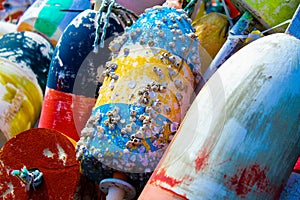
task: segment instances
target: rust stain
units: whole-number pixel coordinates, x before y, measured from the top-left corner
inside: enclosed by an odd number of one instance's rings
[[[176,187],[175,186],[180,184],[184,181],[182,180],[177,180],[174,178],[166,175],[166,171],[167,170],[163,169],[158,172],[156,172],[150,180],[150,184],[154,184],[155,182],[159,180],[160,181],[165,183],[172,187]]]
[[[239,172],[229,179],[230,189],[235,191],[237,195],[243,198],[246,197],[247,194],[253,190],[255,192],[260,192],[267,191],[268,187],[269,184],[270,186],[270,181],[267,177],[265,173],[266,169],[261,169],[259,165],[255,164],[251,166],[243,169]],[[253,187],[256,186],[255,188]]]
[[[195,168],[196,172],[200,172],[199,171],[204,169],[208,164],[208,161],[209,153],[207,153],[205,149],[203,151],[199,153],[199,154],[195,160],[196,167]]]

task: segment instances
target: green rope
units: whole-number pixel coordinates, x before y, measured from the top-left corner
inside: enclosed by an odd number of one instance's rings
[[[94,52],[98,52],[98,47],[99,45],[102,49],[104,46],[104,42],[106,35],[106,31],[109,24],[109,18],[112,12],[116,14],[120,14],[120,20],[122,20],[126,26],[130,25],[139,17],[134,12],[129,10],[115,2],[115,0],[103,0],[99,9],[99,11],[97,14],[97,22],[96,33],[94,42],[93,47],[94,45]],[[130,22],[128,22],[124,16],[125,15],[129,20],[130,18]],[[102,28],[101,25],[102,23],[104,23]],[[119,12],[122,11],[124,12]]]
[[[186,11],[189,17],[190,16],[191,16],[194,10],[195,5],[197,2],[197,0],[190,0],[186,6],[184,7],[184,11]]]

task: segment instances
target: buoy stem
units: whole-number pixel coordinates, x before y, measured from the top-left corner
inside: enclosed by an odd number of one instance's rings
[[[125,195],[125,191],[120,188],[113,186],[114,187],[110,187],[108,191],[108,193],[106,197],[106,200],[123,200]]]

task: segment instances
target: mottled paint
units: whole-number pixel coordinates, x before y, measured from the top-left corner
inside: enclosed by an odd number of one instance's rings
[[[54,49],[51,43],[47,40],[38,34],[25,31],[27,32],[17,32],[9,33],[4,35],[0,39],[0,57],[5,58],[15,63],[21,67],[21,68],[25,68],[29,70],[32,70],[36,77],[42,90],[45,90],[48,73],[51,60]]]
[[[290,0],[286,1],[278,0],[231,0],[234,5],[242,12],[246,10],[250,12],[262,25],[262,28],[265,29],[275,26],[284,21],[292,18],[293,14],[296,10],[299,4],[299,0]],[[282,26],[275,29],[275,32],[284,32],[286,28],[286,26]]]
[[[54,0],[37,0],[25,11],[18,22],[17,31],[33,31],[38,32],[48,38],[55,47],[64,30],[75,17],[83,10],[90,9],[91,5],[89,0],[66,0],[62,1]],[[63,10],[79,10],[79,12],[68,12]]]
[[[81,137],[77,144],[78,156],[82,161],[82,168],[86,175],[97,182],[102,181],[96,179],[105,177],[113,170],[121,171],[129,177],[129,181],[139,192],[143,187],[154,169],[183,119],[193,97],[195,84],[199,81],[201,66],[201,62],[199,54],[199,42],[194,33],[194,28],[190,25],[191,19],[181,10],[158,6],[148,10],[131,26],[126,29],[124,33],[111,42],[109,48],[112,52],[113,58],[107,63],[103,72],[104,81],[92,114],[81,133]],[[106,166],[111,170],[102,170],[95,174],[99,166]],[[90,165],[85,160],[97,161]]]
[[[87,9],[74,18],[68,26],[58,42],[54,51],[49,70],[47,81],[47,88],[45,94],[45,99],[39,123],[39,127],[48,128],[53,128],[62,132],[77,141],[79,140],[80,132],[83,128],[91,113],[91,109],[95,104],[96,98],[98,95],[98,88],[101,84],[98,78],[100,73],[104,70],[103,66],[110,56],[108,46],[114,35],[123,31],[126,25],[113,13],[109,18],[109,25],[106,31],[105,48],[99,48],[97,53],[93,51],[93,44],[95,39],[97,16],[97,11]],[[60,109],[63,111],[59,111],[52,105],[65,105]],[[126,14],[134,20],[133,16],[125,12]],[[103,23],[101,23],[100,27],[103,27]],[[119,11],[113,11],[117,13]]]
[[[202,89],[196,98],[168,149],[140,197],[140,199],[156,199],[156,190],[161,192],[166,189],[165,193],[178,194],[178,200],[182,195],[189,199],[274,199],[278,198],[291,172],[300,152],[299,145],[300,83],[298,79],[300,72],[300,41],[289,35],[280,33],[262,38],[251,43],[236,53],[223,64]],[[156,175],[163,172],[165,176],[182,183],[172,186]],[[175,195],[168,199],[176,199]]]
[[[300,174],[295,172],[292,172],[280,196],[280,200],[296,200],[300,199]]]
[[[0,146],[1,146],[8,140],[19,133],[25,130],[32,128],[35,124],[39,116],[42,105],[42,92],[36,78],[34,73],[30,70],[23,69],[14,63],[6,59],[0,58],[0,131],[1,135]]]

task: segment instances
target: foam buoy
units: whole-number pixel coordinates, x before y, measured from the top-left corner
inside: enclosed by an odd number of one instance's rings
[[[18,199],[22,200],[29,199],[72,199],[76,193],[76,189],[78,185],[80,176],[80,169],[78,161],[76,160],[74,147],[72,143],[68,138],[58,131],[47,129],[30,129],[19,134],[15,137],[11,139],[4,145],[0,151],[0,157],[1,161],[0,166],[1,178],[0,196],[5,199]]]
[[[91,4],[89,0],[66,0],[58,2],[54,0],[36,0],[23,14],[18,22],[17,31],[30,31],[37,32],[49,39],[54,46],[56,45],[64,30],[67,26],[81,11],[91,8]]]
[[[195,28],[196,30],[195,34],[196,34],[200,42],[202,47],[207,51],[212,58],[214,58],[221,48],[224,43],[225,43],[228,33],[227,33],[229,26],[228,20],[226,16],[220,13],[219,13],[214,12],[207,14],[193,22],[192,24]]]
[[[100,82],[97,78],[97,74],[101,73],[104,69],[105,62],[109,59],[110,55],[108,48],[109,43],[115,34],[123,32],[126,26],[129,26],[136,18],[136,16],[124,8],[117,5],[112,9],[111,15],[107,10],[103,10],[101,15],[103,20],[98,24],[99,11],[89,9],[79,14],[69,25],[60,39],[55,49],[48,76],[43,106],[39,123],[39,127],[44,128],[51,128],[62,132],[77,141],[79,140],[80,132],[85,125],[90,115],[92,108],[95,104]],[[94,46],[96,35],[103,33],[105,28],[105,40],[103,48]],[[107,17],[107,23],[104,18],[104,17]],[[98,51],[93,51],[95,47]],[[99,33],[96,32],[103,28]]]
[[[17,27],[17,25],[9,22],[1,21],[0,22],[0,37],[5,34],[7,33],[14,32],[16,31]]]
[[[0,110],[1,108],[0,117],[0,147],[8,140],[17,134],[30,128],[34,126],[39,116],[42,105],[43,96],[42,91],[38,83],[34,73],[30,70],[22,68],[16,64],[6,59],[0,58]]]
[[[54,49],[51,43],[46,39],[40,35],[36,33],[27,31],[23,32],[16,32],[8,33],[4,35],[0,38],[0,57],[5,58],[15,63],[24,69],[32,71],[35,75],[42,90],[45,90],[48,73],[50,64]]]
[[[286,20],[291,19],[299,4],[299,0],[290,0],[288,1],[274,0],[232,0],[231,1],[236,7],[240,12],[244,12],[246,10],[250,12],[260,23],[261,24],[260,28],[270,28],[275,26],[281,23]],[[275,29],[274,28],[274,32],[284,32],[287,26],[282,26]],[[257,26],[259,26],[258,23]]]
[[[81,132],[81,137],[77,144],[78,158],[81,162],[82,170],[89,178],[98,182],[107,190],[107,185],[116,185],[119,189],[120,199],[127,195],[132,197],[133,192],[132,185],[136,190],[137,195],[141,191],[176,131],[190,105],[196,83],[201,79],[201,59],[199,53],[200,44],[191,25],[191,20],[183,10],[161,6],[156,6],[148,10],[120,36],[116,38],[111,42],[109,47],[114,57],[106,63],[106,70],[102,73],[105,78],[91,115],[85,127]],[[115,172],[121,172],[127,177],[126,181],[114,178]],[[120,193],[125,191],[125,195]]]
[[[35,1],[33,0],[0,0],[0,21],[18,21],[19,19],[27,8]]]
[[[280,200],[296,200],[300,198],[300,193],[299,189],[300,185],[300,174],[296,172],[292,172],[280,196]]]
[[[294,37],[283,33],[277,33],[257,40],[244,47],[227,60],[210,79],[202,89],[196,98],[168,149],[143,191],[139,199],[238,199],[242,198],[249,199],[274,199],[278,198],[291,172],[300,152],[299,141],[300,81],[297,81],[300,74],[299,56],[300,46],[300,41]]]

